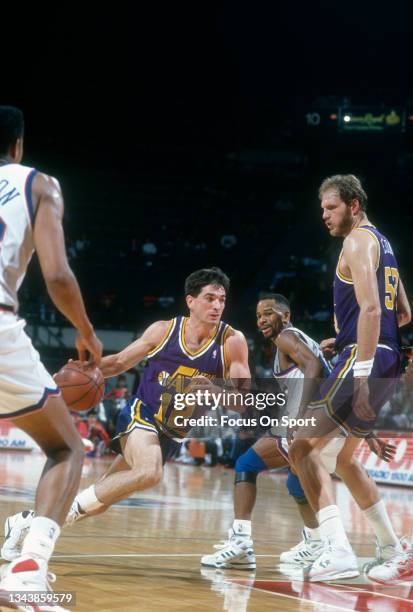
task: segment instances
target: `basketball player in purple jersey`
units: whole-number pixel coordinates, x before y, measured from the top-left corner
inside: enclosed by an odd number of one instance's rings
[[[193,382],[218,379],[250,379],[247,344],[244,335],[221,320],[229,287],[229,278],[218,268],[197,270],[189,275],[185,282],[185,295],[190,317],[179,316],[169,321],[159,321],[148,327],[141,337],[118,354],[103,358],[100,366],[105,377],[111,377],[126,371],[147,356],[148,362],[143,374],[137,395],[122,412],[118,425],[118,440],[123,459],[118,459],[104,478],[78,495],[67,518],[69,523],[87,514],[100,513],[113,504],[128,497],[135,492],[155,486],[162,478],[164,462],[174,453],[178,445],[174,438],[184,437],[191,427],[177,429],[174,418],[179,414],[189,418],[194,409],[190,407],[178,412],[174,408],[173,396],[175,392],[184,392]]]
[[[169,321],[158,321],[149,326],[139,338],[119,353],[102,358],[100,368],[105,377],[116,376],[128,370],[146,357],[148,362],[142,376],[137,394],[123,410],[118,421],[118,434],[115,440],[117,449],[120,454],[102,479],[77,495],[67,518],[67,525],[87,516],[101,513],[115,503],[127,498],[134,493],[157,485],[162,478],[164,462],[175,452],[179,444],[173,438],[183,438],[191,427],[178,428],[174,422],[177,415],[188,417],[198,408],[188,406],[182,411],[175,411],[173,398],[174,394],[184,392],[192,385],[222,379],[249,380],[248,349],[244,335],[221,320],[229,287],[229,278],[218,268],[197,270],[189,275],[185,282],[185,295],[190,317],[179,316]],[[9,547],[7,554],[12,558],[18,548],[18,543],[21,521],[18,517],[14,532],[15,548]]]
[[[334,346],[339,355],[338,361],[330,375],[321,385],[318,398],[306,410],[317,418],[317,429],[303,428],[297,431],[289,452],[290,459],[296,470],[309,502],[317,514],[324,551],[308,570],[307,577],[310,581],[329,580],[358,575],[357,560],[348,541],[333,494],[331,479],[320,459],[320,453],[332,437],[342,437],[343,441],[340,457],[351,458],[361,439],[371,432],[376,417],[382,406],[391,396],[400,371],[400,350],[399,327],[408,323],[411,317],[410,308],[403,285],[400,279],[396,260],[389,242],[369,221],[366,214],[367,197],[359,180],[354,175],[338,175],[326,179],[319,189],[324,222],[332,236],[344,237],[343,248],[338,261],[334,282],[334,308],[337,335]],[[368,574],[372,579],[383,570],[387,563],[373,567]],[[396,557],[406,555],[399,547],[396,551]]]

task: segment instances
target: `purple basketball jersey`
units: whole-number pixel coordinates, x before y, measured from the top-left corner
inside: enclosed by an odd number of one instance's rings
[[[142,376],[137,395],[153,412],[154,417],[163,429],[173,430],[172,423],[172,416],[178,414],[174,411],[173,398],[176,393],[184,393],[188,388],[193,377],[202,375],[212,380],[226,378],[227,368],[224,343],[231,327],[224,322],[220,322],[213,337],[195,352],[191,352],[185,343],[185,329],[188,319],[187,317],[179,316],[172,320],[168,332],[159,345],[148,354],[148,362]],[[185,410],[180,412],[183,416],[189,416]]]
[[[378,289],[381,308],[381,317],[379,343],[400,351],[400,338],[397,317],[397,306],[399,273],[396,259],[389,241],[374,226],[362,226],[356,230],[367,232],[376,239],[379,249],[379,260],[376,273],[377,275]],[[346,346],[357,342],[357,324],[360,310],[357,301],[352,280],[344,276],[339,269],[341,254],[336,269],[334,281],[334,310],[337,335],[336,340],[336,347],[339,352]]]

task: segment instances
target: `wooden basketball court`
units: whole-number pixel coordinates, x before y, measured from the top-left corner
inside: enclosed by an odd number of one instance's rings
[[[184,610],[241,612],[252,611],[332,610],[385,611],[413,610],[413,588],[408,584],[391,587],[374,586],[362,577],[335,585],[303,582],[300,573],[282,573],[278,564],[280,553],[300,540],[300,525],[294,503],[286,493],[283,475],[266,473],[260,476],[258,498],[253,520],[253,532],[257,562],[257,572],[223,571],[199,567],[201,555],[213,551],[213,544],[224,538],[233,518],[232,503],[233,471],[220,468],[202,468],[171,463],[166,465],[164,482],[154,489],[140,493],[112,508],[105,514],[85,520],[63,531],[50,567],[58,576],[54,591],[76,591],[77,603],[70,608],[78,612],[139,610],[150,612]],[[40,453],[0,452],[0,472],[1,526],[8,515],[32,507],[35,488],[44,460]],[[337,498],[351,540],[362,564],[374,554],[374,539],[360,511],[339,482],[336,487]],[[411,535],[413,531],[413,491],[404,488],[382,487],[383,496],[399,534]],[[86,459],[82,487],[95,481],[107,468],[108,461],[100,459]]]

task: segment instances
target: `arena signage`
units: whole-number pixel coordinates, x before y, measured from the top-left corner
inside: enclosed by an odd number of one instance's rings
[[[393,443],[397,448],[394,460],[389,463],[384,462],[371,452],[366,444],[360,445],[356,452],[356,456],[374,480],[381,483],[400,485],[413,486],[413,439],[410,434],[391,434],[387,433],[379,433],[381,438]]]

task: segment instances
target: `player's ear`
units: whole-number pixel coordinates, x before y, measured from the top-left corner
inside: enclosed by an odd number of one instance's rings
[[[185,299],[186,299],[186,303],[189,309],[190,309],[190,308],[192,304],[194,299],[193,296],[189,295],[187,295]]]
[[[353,214],[357,214],[361,211],[361,207],[360,203],[358,199],[353,199],[351,202],[350,206],[353,213]]]

